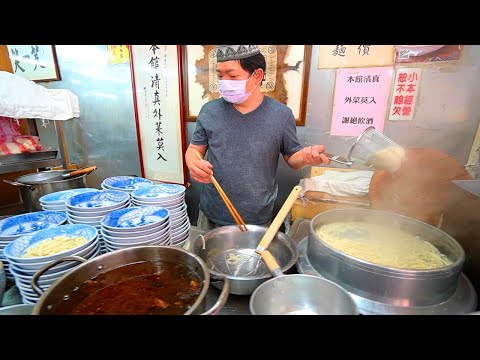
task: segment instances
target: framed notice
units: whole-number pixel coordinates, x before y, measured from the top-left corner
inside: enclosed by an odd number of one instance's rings
[[[305,123],[309,76],[312,46],[308,45],[259,45],[260,50],[266,59],[266,67],[265,78],[261,86],[261,92],[287,105],[292,111],[295,117],[297,125],[304,125]],[[182,47],[183,80],[184,96],[184,111],[186,121],[195,121],[202,106],[209,101],[220,97],[216,67],[216,45],[187,45]]]
[[[149,179],[186,185],[187,179],[184,155],[185,151],[184,136],[185,131],[184,127],[182,109],[182,97],[180,81],[180,48],[176,45],[129,45],[131,63],[131,67],[135,114],[142,175]]]
[[[55,49],[53,45],[7,45],[8,51],[14,74],[36,82],[58,80],[60,80],[60,76]]]
[[[371,68],[360,68],[338,69],[336,72],[336,77],[331,128],[331,135],[350,136],[356,136],[362,133],[368,126],[374,126],[378,131],[383,132],[388,99],[391,85],[393,71],[393,67],[375,67]]]

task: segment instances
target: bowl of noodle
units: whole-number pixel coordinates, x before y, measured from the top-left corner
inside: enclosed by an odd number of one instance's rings
[[[42,230],[32,235],[28,234],[18,238],[6,246],[4,250],[5,257],[15,263],[36,263],[56,260],[61,257],[76,254],[90,245],[98,238],[98,231],[94,226],[79,224],[71,224],[69,225],[61,225],[55,228]]]
[[[458,279],[465,261],[465,253],[460,244],[448,234],[435,227],[409,217],[382,211],[362,209],[344,209],[328,211],[319,214],[311,220],[307,248],[307,256],[312,265],[322,276],[337,283],[353,294],[372,300],[397,306],[428,306],[438,304],[449,299],[456,290]]]

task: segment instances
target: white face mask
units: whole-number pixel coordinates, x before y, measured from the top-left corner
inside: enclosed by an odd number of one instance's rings
[[[222,96],[225,100],[231,103],[236,104],[240,104],[247,100],[257,85],[257,83],[250,92],[246,93],[246,85],[247,81],[252,77],[255,72],[255,70],[249,78],[249,79],[243,80],[219,80],[219,89]]]

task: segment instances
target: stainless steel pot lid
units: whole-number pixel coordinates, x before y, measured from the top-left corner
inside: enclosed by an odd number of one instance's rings
[[[15,181],[22,183],[30,185],[37,184],[43,184],[52,182],[51,179],[55,179],[54,181],[64,181],[76,178],[77,177],[73,177],[66,179],[59,179],[61,180],[56,179],[59,175],[65,174],[70,172],[74,170],[51,170],[49,171],[45,171],[29,174],[20,177]]]
[[[473,286],[467,277],[462,273],[459,278],[457,288],[455,292],[450,299],[439,304],[430,306],[412,307],[401,307],[375,301],[350,293],[354,300],[361,314],[380,315],[451,315],[466,314],[475,310],[477,306],[477,295]],[[299,242],[297,247],[298,253],[298,259],[296,266],[299,273],[317,276],[323,278],[314,268],[308,259],[307,254],[307,250],[308,236]]]

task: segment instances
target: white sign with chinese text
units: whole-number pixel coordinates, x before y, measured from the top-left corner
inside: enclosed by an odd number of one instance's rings
[[[394,45],[320,45],[319,50],[318,69],[339,68],[343,68],[379,66],[393,65],[394,59]]]
[[[7,45],[8,51],[14,74],[21,76],[29,80],[36,81],[59,80],[60,78],[56,61],[56,56],[52,45]]]
[[[180,110],[180,90],[178,49],[176,45],[131,45],[132,72],[134,76],[135,106],[137,117],[137,130],[139,134],[143,176],[149,179],[181,184],[185,184],[185,173],[183,136],[184,128]]]
[[[392,96],[389,117],[390,120],[412,120],[413,118],[415,106],[418,95],[418,90],[421,74],[421,69],[417,68],[397,68],[395,80]]]
[[[378,131],[383,132],[385,118],[393,71],[393,67],[375,67],[371,68],[360,68],[338,69],[336,72],[336,78],[333,107],[331,129],[331,135],[350,136],[356,136],[363,132],[368,126],[374,126]]]

